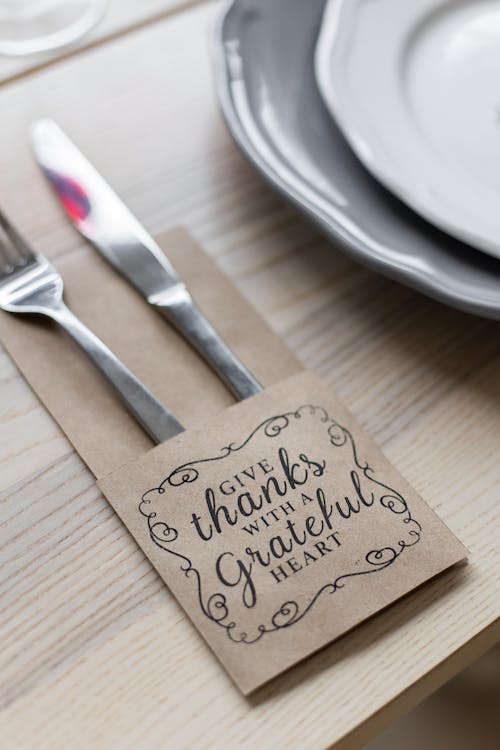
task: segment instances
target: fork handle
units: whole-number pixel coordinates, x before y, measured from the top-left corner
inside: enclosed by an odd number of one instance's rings
[[[50,315],[74,340],[89,357],[97,368],[114,388],[129,411],[155,442],[160,443],[178,434],[184,430],[181,424],[174,417],[112,352],[101,340],[96,336],[61,302],[56,309],[51,310]]]
[[[182,285],[154,303],[159,309],[162,314],[187,340],[214,370],[239,401],[259,393],[263,390],[262,386],[226,344],[195,303],[186,288]]]

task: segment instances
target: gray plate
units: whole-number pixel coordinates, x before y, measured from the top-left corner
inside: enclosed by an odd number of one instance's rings
[[[234,138],[248,158],[267,180],[319,226],[325,234],[354,259],[447,304],[485,317],[500,318],[500,262],[444,234],[413,213],[375,181],[358,162],[324,107],[314,79],[313,54],[325,0],[235,0],[225,10],[217,26],[215,52],[217,87],[223,113]]]

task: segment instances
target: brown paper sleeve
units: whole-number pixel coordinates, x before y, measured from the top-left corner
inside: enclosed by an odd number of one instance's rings
[[[234,399],[210,368],[157,312],[88,245],[55,262],[64,280],[65,300],[71,309],[132,371],[181,422],[187,428],[195,427],[233,403]],[[56,325],[48,321],[0,312],[0,339],[27,380],[95,476],[102,477],[117,467],[141,455],[154,444],[122,406],[112,389],[78,348]],[[183,229],[176,228],[158,237],[159,243],[187,285],[201,309],[230,346],[263,385],[267,386],[300,371],[302,367],[283,342],[269,327],[224,274]]]

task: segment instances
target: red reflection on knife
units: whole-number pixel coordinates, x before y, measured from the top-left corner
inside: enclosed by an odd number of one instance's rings
[[[61,203],[72,220],[77,221],[83,221],[90,213],[91,209],[91,205],[86,193],[80,184],[68,177],[49,169],[44,169],[45,173],[53,185]]]

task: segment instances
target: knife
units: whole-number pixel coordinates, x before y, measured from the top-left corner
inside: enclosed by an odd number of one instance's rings
[[[229,348],[196,305],[186,287],[156,242],[55,122],[46,119],[35,122],[31,132],[36,158],[66,213],[78,231],[91,242],[113,267],[125,277],[147,301],[157,309],[200,354],[221,378],[237,399],[244,399],[262,391],[262,387],[245,366]]]

